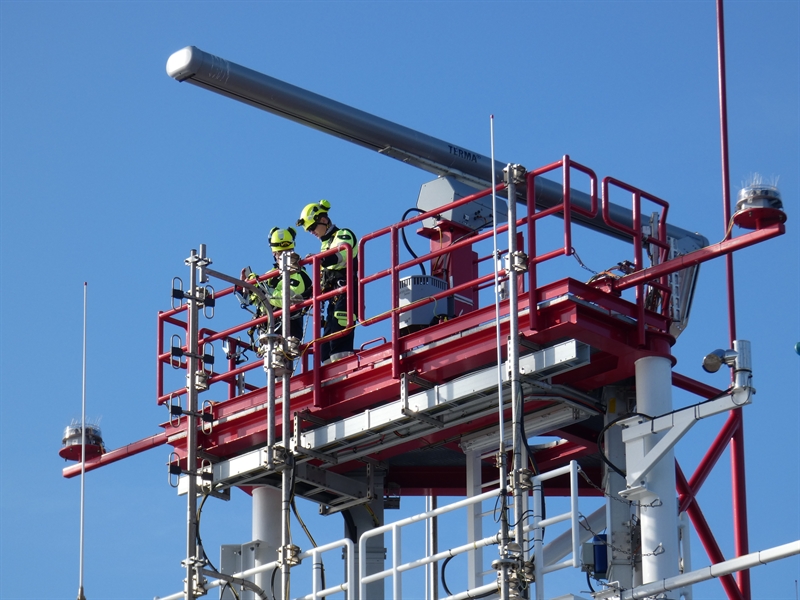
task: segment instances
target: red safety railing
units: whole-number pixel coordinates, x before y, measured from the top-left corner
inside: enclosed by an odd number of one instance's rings
[[[643,256],[646,245],[657,248],[658,262],[666,261],[669,249],[666,236],[668,204],[659,198],[611,177],[602,180],[602,196],[598,199],[598,179],[595,172],[565,156],[560,160],[526,174],[528,214],[514,223],[527,244],[528,261],[527,290],[519,291],[520,301],[527,294],[530,330],[538,331],[540,326],[537,306],[548,294],[538,280],[538,265],[558,257],[572,255],[572,215],[576,214],[596,220],[600,211],[606,226],[632,238],[634,275],[646,270]],[[493,191],[491,187],[446,205],[414,216],[406,220],[362,236],[358,244],[358,264],[357,281],[351,276],[352,260],[348,260],[347,284],[344,289],[348,300],[348,327],[369,327],[389,320],[389,336],[377,337],[369,343],[383,339],[391,345],[391,376],[398,380],[402,372],[402,338],[400,328],[400,315],[429,303],[439,302],[461,293],[478,290],[494,285],[494,273],[483,275],[409,304],[400,305],[400,283],[402,273],[423,263],[439,259],[461,248],[471,247],[495,235],[495,230],[476,233],[454,243],[401,262],[399,249],[400,233],[405,228],[435,217],[444,210],[451,210],[490,195]],[[313,339],[302,346],[301,372],[313,371],[314,406],[322,406],[322,371],[319,358],[321,344],[347,334],[348,328],[326,338],[320,337],[323,302],[342,292],[342,289],[322,293],[320,286],[320,268],[323,257],[345,249],[348,259],[352,258],[352,248],[341,246],[302,260],[301,264],[310,266],[313,284],[312,298],[292,308],[308,307],[312,315]],[[633,305],[617,297],[619,290],[598,288],[596,296],[592,301],[636,320],[639,346],[644,346],[646,330],[653,327],[646,317],[646,286],[661,296],[660,311],[665,315],[668,310],[669,286],[667,265],[658,265],[660,270],[652,276],[636,282],[636,301]],[[262,365],[261,359],[237,366],[233,357],[235,349],[250,346],[233,336],[269,320],[263,316],[218,332],[205,328],[200,330],[199,348],[216,341],[226,342],[230,356],[223,371],[209,373],[209,385],[224,383],[228,386],[227,397],[231,398],[238,394],[237,377]],[[159,404],[186,393],[185,387],[168,392],[164,388],[164,371],[168,365],[185,368],[185,362],[164,349],[166,327],[177,327],[185,339],[187,323],[178,316],[186,309],[186,305],[158,314],[157,396]],[[563,197],[559,204],[540,210],[536,209],[536,178],[560,169],[562,172]],[[552,215],[563,219],[563,245],[544,252],[537,252],[537,228],[541,220]],[[609,194],[612,187],[632,194],[631,225],[615,221],[611,216]],[[388,310],[375,314],[368,314],[368,285],[388,278],[390,283],[390,301]],[[588,208],[573,204],[571,196],[571,175],[575,170],[589,177],[590,203]],[[389,266],[370,273],[366,272],[367,259],[376,241],[382,238],[390,243]],[[642,233],[641,203],[643,199],[660,206],[657,232]],[[217,300],[234,293],[232,287],[214,294]],[[258,277],[260,281],[276,276],[277,270]],[[508,232],[508,223],[496,227],[496,233]],[[358,285],[357,306],[353,306],[354,285]],[[479,262],[494,259],[492,254],[475,259]],[[505,270],[499,272],[501,281],[509,277]],[[500,183],[494,191],[503,191],[507,186]],[[247,385],[246,391],[256,390],[257,386]],[[176,355],[188,350],[184,344]],[[374,304],[385,306],[385,299]],[[275,318],[282,312],[275,310]]]
[[[645,243],[653,245],[660,249],[657,264],[665,262],[668,256],[669,246],[667,239],[667,222],[668,203],[657,197],[625,183],[610,177],[605,177],[602,182],[602,211],[604,223],[628,234],[632,237],[634,249],[634,272],[644,270],[643,249]],[[609,185],[631,193],[632,201],[632,228],[614,221],[610,215]],[[661,207],[661,211],[658,221],[658,236],[653,236],[652,230],[649,235],[644,235],[641,220],[641,203],[642,197]],[[637,313],[637,330],[639,346],[644,346],[645,340],[645,330],[644,315],[646,299],[645,284],[641,283],[635,286]],[[668,278],[665,274],[657,280],[650,280],[649,285],[661,292],[660,306],[663,314],[668,315],[669,296],[671,292],[668,282]]]
[[[538,281],[536,265],[560,256],[567,256],[573,254],[571,224],[572,211],[590,218],[597,217],[597,177],[593,171],[571,160],[567,154],[562,159],[526,174],[528,227],[528,245],[529,267],[528,276],[529,304],[531,308],[529,314],[529,327],[533,330],[539,330],[537,307],[537,297]],[[564,228],[564,241],[563,246],[540,255],[536,249],[536,228],[538,221],[547,216],[560,214],[563,218]],[[558,168],[562,168],[562,203],[537,212],[536,205],[535,179]],[[571,204],[571,170],[573,168],[587,174],[590,179],[590,196],[591,202],[589,211]]]
[[[221,373],[209,372],[208,386],[221,382],[228,383],[228,398],[235,397],[237,390],[237,377],[262,365],[262,361],[256,361],[237,367],[233,350],[238,347],[251,348],[249,343],[243,342],[234,336],[239,333],[268,322],[270,316],[263,316],[237,325],[219,332],[208,328],[203,328],[198,331],[198,350],[216,341],[222,341],[228,344],[229,352],[227,371]],[[188,323],[175,317],[189,308],[185,303],[181,306],[165,312],[159,312],[158,319],[157,350],[157,403],[162,404],[173,398],[180,397],[186,393],[186,387],[167,392],[164,389],[164,370],[167,364],[176,369],[185,369],[187,365],[184,361],[175,362],[175,356],[189,350],[186,344],[171,347],[169,351],[164,352],[165,325],[172,325],[183,331],[185,340],[188,327]],[[310,264],[312,268],[313,295],[311,299],[293,305],[292,311],[310,307],[313,314],[314,331],[319,331],[321,323],[321,306],[323,302],[337,294],[338,289],[322,293],[320,287],[320,275],[321,259],[340,251],[340,248],[333,248],[300,261],[300,266]],[[346,330],[323,338],[315,338],[310,342],[302,346],[302,372],[309,369],[307,351],[310,350],[314,358],[315,376],[319,370],[319,345],[324,341],[329,341],[345,335]],[[350,316],[348,322],[348,327],[354,326],[351,286],[352,252],[349,247],[343,246],[347,251],[348,264],[347,268],[348,284],[346,288]],[[213,294],[216,301],[234,293],[234,286]],[[280,275],[280,271],[274,270],[257,277],[258,282]],[[279,308],[272,313],[273,319],[281,317],[283,312]],[[245,385],[248,391],[259,389],[257,386]]]
[[[390,240],[391,267],[369,275],[365,274],[365,260],[359,260],[359,319],[364,327],[391,318],[392,376],[397,380],[400,376],[400,315],[429,303],[437,302],[465,291],[481,287],[494,279],[493,273],[462,284],[400,307],[400,273],[427,261],[432,261],[463,247],[469,247],[492,236],[493,230],[478,234],[403,263],[399,263],[399,233],[403,228],[436,216],[443,211],[440,207],[364,236],[359,240],[359,255],[364,257],[367,242],[373,241],[388,235]],[[376,281],[390,276],[391,288],[391,309],[371,317],[366,316],[365,286]],[[493,189],[489,188],[446,205],[448,211],[492,194]],[[497,228],[498,234],[508,230],[508,224]],[[505,189],[506,184],[500,184],[495,188],[496,192]]]

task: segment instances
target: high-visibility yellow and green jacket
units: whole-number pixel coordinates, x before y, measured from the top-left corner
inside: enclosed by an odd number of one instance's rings
[[[343,249],[336,253],[325,257],[321,260],[322,276],[322,290],[326,291],[345,284],[347,261],[347,250]],[[350,229],[334,227],[321,238],[321,253],[333,247],[345,245],[351,248],[352,263],[351,270],[354,279],[357,275],[358,258],[357,260],[358,249],[356,236]]]
[[[313,292],[313,285],[311,279],[303,268],[300,271],[290,274],[290,304],[294,304],[309,299]],[[282,308],[283,292],[283,279],[280,274],[265,281],[262,287],[269,302],[272,306],[279,309]],[[251,304],[257,307],[259,317],[267,313],[257,295],[251,293],[250,298]],[[307,307],[292,317],[300,316],[309,310]],[[273,268],[278,268],[279,265],[275,264]]]

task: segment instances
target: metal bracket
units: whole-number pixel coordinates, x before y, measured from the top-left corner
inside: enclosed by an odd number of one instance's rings
[[[333,505],[321,505],[319,509],[320,514],[325,515],[333,514],[355,506],[370,503],[374,498],[374,467],[368,463],[367,466],[367,479],[366,490],[357,492],[360,494],[363,493],[363,496],[357,498],[345,492],[340,491],[339,493],[343,493],[350,496],[353,500]],[[317,469],[326,474],[328,477],[335,474]],[[306,463],[302,466],[308,468],[312,466]]]
[[[510,254],[509,268],[511,271],[519,273],[527,272],[529,267],[529,262],[528,255],[522,251],[518,250]]]
[[[526,169],[522,165],[516,164],[512,164],[506,166],[503,170],[504,182],[508,184],[512,179],[515,184],[521,184],[525,182]]]
[[[323,426],[327,425],[326,421],[305,411],[294,412],[294,438],[293,451],[298,454],[311,457],[332,464],[338,464],[338,460],[335,456],[331,456],[320,452],[305,448],[300,445],[302,430],[302,422],[306,421],[316,425]]]
[[[403,373],[400,378],[401,396],[402,406],[401,411],[403,415],[434,426],[440,429],[444,428],[444,423],[439,419],[434,418],[419,412],[410,408],[409,403],[408,382],[410,377],[408,373]]]
[[[430,381],[423,378],[415,371],[411,371],[406,374],[408,381],[415,384],[419,386],[423,389],[428,390],[435,388],[436,384]]]
[[[195,371],[195,382],[194,387],[198,392],[202,392],[208,390],[209,386],[209,380],[210,378],[208,373],[202,370]],[[191,374],[187,373],[186,377],[187,379],[187,388],[190,384],[191,378]]]
[[[202,300],[200,304],[203,308],[203,314],[206,319],[213,319],[215,312],[215,292],[213,286],[208,285],[203,288],[200,288],[201,292]],[[210,311],[206,310],[210,308]]]
[[[300,271],[300,257],[297,253],[293,252],[284,252],[281,258],[285,261],[283,265],[288,271],[290,273],[296,273]]]
[[[280,566],[287,565],[293,567],[298,565],[302,562],[299,557],[300,553],[300,549],[297,545],[289,544],[280,547],[278,550],[278,562]]]
[[[693,406],[650,420],[640,416],[634,416],[619,423],[624,428],[622,438],[625,445],[628,468],[626,483],[628,488],[619,494],[629,500],[645,501],[652,493],[646,487],[645,478],[666,453],[673,448],[697,421],[716,414],[739,408],[751,402],[752,388],[735,388],[731,394]],[[663,432],[661,439],[648,450],[645,446],[645,438]]]
[[[207,591],[205,588],[207,581],[203,575],[203,567],[207,564],[205,560],[195,557],[191,557],[181,561],[181,566],[185,568],[193,568],[193,576],[190,581],[184,580],[184,590],[186,593],[191,585],[192,597],[197,598],[206,595]]]
[[[200,569],[201,574],[233,584],[239,585],[253,592],[264,600],[267,600],[269,597],[265,591],[255,584],[248,580],[205,569]],[[204,589],[203,594],[204,595],[208,592]]]
[[[529,490],[533,489],[532,477],[533,473],[529,470],[524,468],[516,471],[509,476],[514,487],[523,490]]]

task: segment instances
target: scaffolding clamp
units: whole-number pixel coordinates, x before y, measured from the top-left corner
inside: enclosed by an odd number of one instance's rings
[[[290,336],[284,340],[284,354],[288,360],[294,360],[300,356],[300,350],[301,342],[298,338]]]
[[[301,562],[300,555],[300,549],[297,545],[289,544],[280,547],[278,550],[278,562],[280,566],[287,565],[290,567],[298,566]]]
[[[530,470],[523,468],[515,471],[509,474],[509,483],[512,489],[528,490],[532,490],[533,488],[532,478],[533,474]]]
[[[187,594],[191,588],[191,593],[194,598],[204,596],[208,593],[205,588],[207,581],[202,572],[203,567],[208,563],[203,559],[195,557],[190,557],[180,562],[181,566],[187,569],[192,568],[193,575],[190,582],[184,579],[184,593]]]
[[[198,305],[203,308],[203,314],[205,318],[210,319],[214,317],[215,302],[214,289],[212,286],[208,285],[204,287],[198,288]]]
[[[205,371],[201,369],[194,373],[194,388],[199,392],[205,391],[209,389],[209,383],[210,375]],[[186,376],[187,382],[187,388],[191,387],[192,381],[192,374],[188,372]]]
[[[285,261],[283,265],[289,273],[296,273],[301,270],[300,261],[300,257],[297,253],[293,252],[285,252],[282,256],[284,261]]]
[[[509,270],[518,273],[527,272],[529,267],[529,259],[527,254],[519,249],[510,254],[509,265],[508,264]]]
[[[524,183],[527,171],[521,164],[508,164],[503,170],[504,183],[508,184],[512,181],[516,184],[520,184]]]

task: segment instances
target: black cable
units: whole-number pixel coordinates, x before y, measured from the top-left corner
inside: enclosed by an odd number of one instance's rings
[[[444,589],[449,596],[453,595],[449,589],[446,582],[446,567],[449,562],[453,557],[449,556],[442,562],[441,573],[441,578]]]
[[[200,523],[202,510],[206,501],[210,496],[210,494],[204,494],[201,502],[197,510],[196,519],[196,529],[195,533],[196,537],[196,542],[201,548],[204,560],[206,561],[211,570],[218,574],[221,574],[208,557],[200,535]],[[240,597],[235,588],[230,582],[225,581],[220,590],[220,594],[221,596],[226,586],[231,590],[236,600],[240,600]]]
[[[407,250],[411,255],[415,259],[419,258],[418,257],[411,247],[406,237],[405,228],[401,228],[401,236],[404,244]],[[416,207],[413,207],[406,210],[401,219],[401,221],[405,221],[409,213],[416,210],[419,214],[426,212]],[[423,275],[427,275],[423,262],[418,265],[421,269]]]
[[[527,453],[528,461],[532,467],[532,471],[535,476],[539,474],[538,466],[535,460],[533,451],[530,447],[524,427],[524,415],[523,418],[519,420],[519,424],[522,441]],[[518,387],[518,393],[522,404],[524,405],[525,399],[524,388],[523,390],[522,382],[518,381],[515,383]]]
[[[593,587],[591,583],[590,573],[587,570],[586,574],[587,584],[588,585],[591,592],[593,594],[595,593],[595,589]]]
[[[202,510],[206,501],[210,494],[204,494],[203,498],[197,510],[196,517],[196,529],[195,534],[196,540],[196,544],[200,546],[204,558],[213,571],[219,572],[208,557],[200,535],[200,523]]]
[[[291,503],[291,507],[297,519],[310,541],[313,547],[317,548],[318,546],[299,514],[294,497],[292,497]],[[325,579],[325,571],[324,564],[320,558],[321,583],[324,590],[326,588]]]
[[[357,528],[355,522],[351,513],[349,509],[345,509],[340,512],[342,516],[345,523],[346,537],[354,543],[358,543],[357,532]]]
[[[229,588],[233,594],[236,600],[240,600],[240,596],[239,595],[235,588],[235,587],[232,586],[230,582],[226,581],[222,587],[220,593],[221,597],[224,592],[225,587]]]
[[[607,458],[604,452],[604,446],[602,442],[604,434],[610,427],[621,421],[629,418],[633,416],[639,416],[651,420],[654,418],[650,416],[642,413],[634,412],[619,417],[609,422],[600,431],[596,443],[601,460],[610,468],[622,477],[626,478],[626,473],[620,469]]]
[[[279,568],[275,568],[272,572],[270,584],[270,588],[272,595],[273,599],[275,599],[276,598],[275,591],[274,587],[276,574],[278,573],[280,569]]]
[[[679,408],[657,416],[652,416],[637,412],[633,412],[623,416],[618,417],[607,424],[600,430],[597,440],[597,446],[599,455],[603,462],[623,478],[627,475],[609,460],[604,453],[604,447],[602,443],[604,433],[612,426],[621,421],[634,416],[639,416],[647,419],[651,421],[688,409],[700,406],[706,403],[711,402],[730,394],[733,388],[732,386],[717,395],[702,401],[686,407]]]

